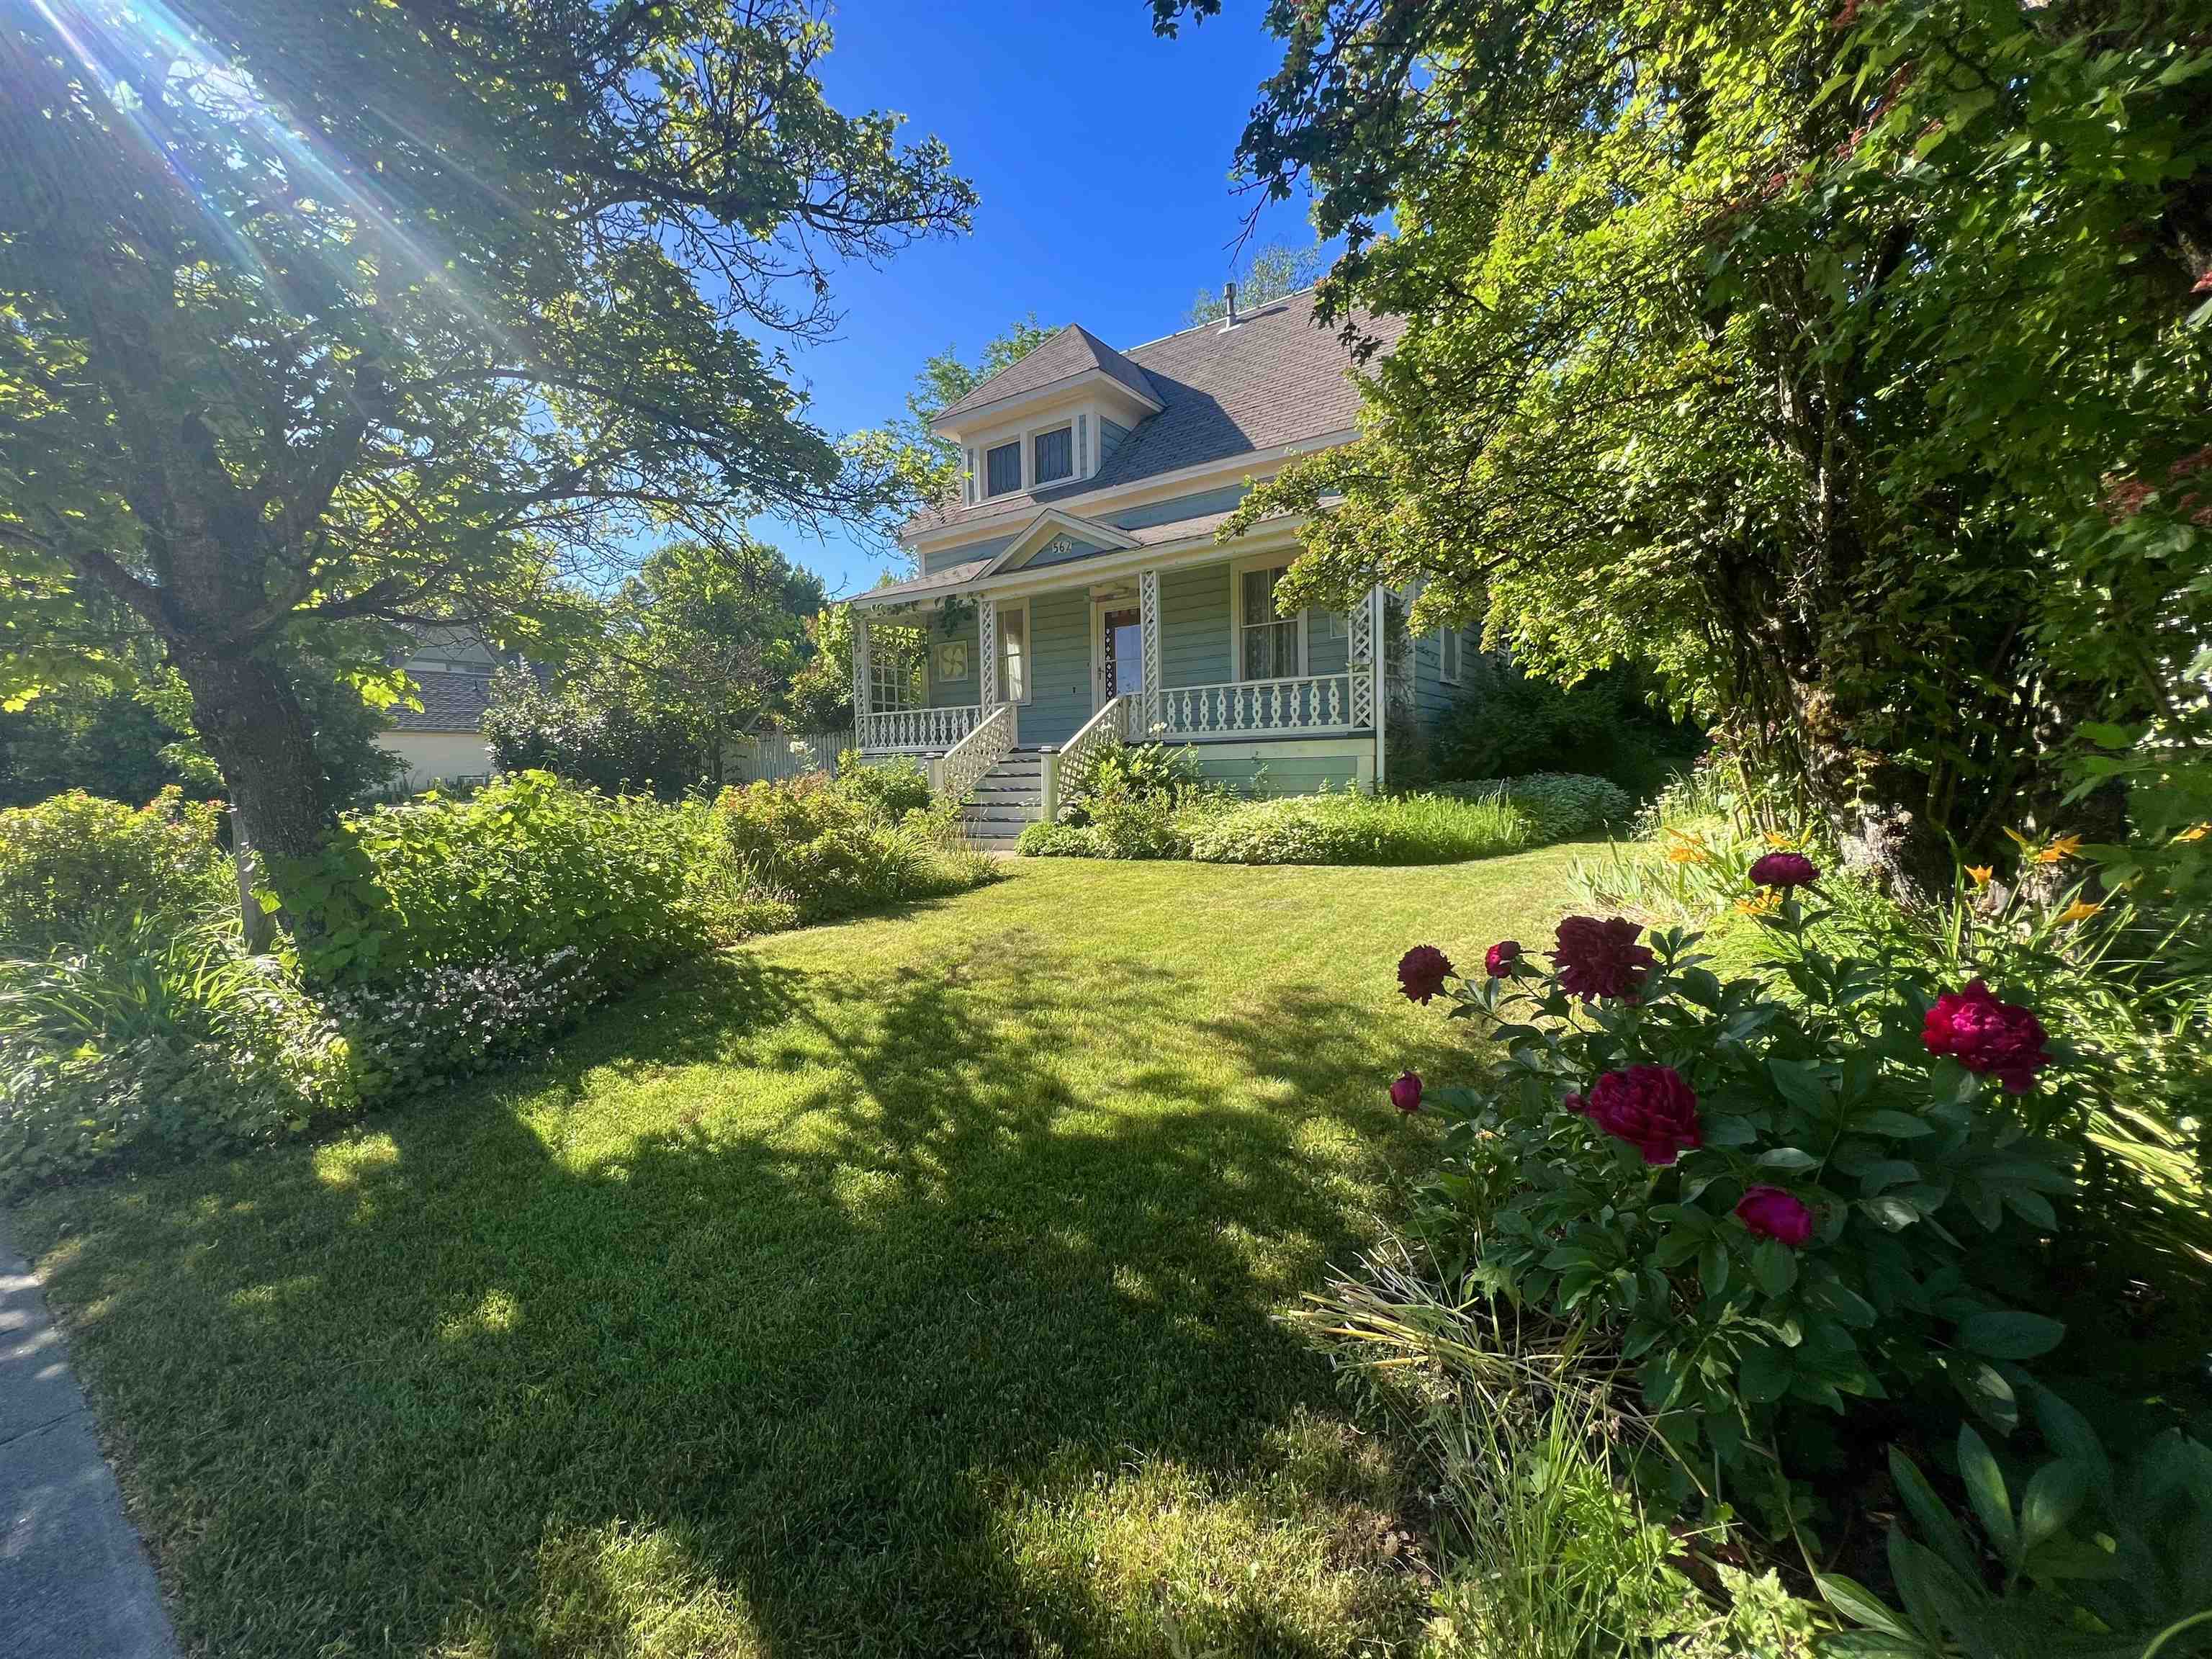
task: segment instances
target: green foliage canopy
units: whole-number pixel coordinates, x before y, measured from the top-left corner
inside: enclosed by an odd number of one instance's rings
[[[1323,299],[1407,318],[1405,341],[1372,374],[1368,442],[1299,466],[1250,501],[1250,514],[1344,503],[1315,530],[1295,588],[1428,577],[1425,615],[1480,613],[1520,662],[1565,679],[1627,659],[1656,668],[1675,701],[1726,726],[1830,812],[1854,854],[1903,878],[1948,865],[1946,835],[1972,850],[2058,805],[2068,734],[2090,718],[2158,730],[2159,743],[2205,744],[2204,694],[2186,667],[2212,631],[2212,12],[2199,0],[2099,0],[2027,8],[2001,0],[1662,4],[1603,0],[1431,7],[1401,0],[1280,3],[1268,15],[1287,51],[1243,140],[1244,165],[1279,195],[1304,173],[1317,186],[1316,228],[1349,240]],[[1214,5],[1157,0],[1162,27]]]
[[[830,33],[804,0],[599,4],[582,0],[397,0],[303,8],[271,0],[196,0],[194,4],[0,4],[0,664],[16,693],[76,674],[119,643],[90,601],[101,595],[130,632],[155,637],[192,693],[193,720],[265,846],[304,856],[328,829],[330,805],[280,650],[337,623],[466,622],[505,644],[523,642],[564,574],[624,559],[641,537],[667,533],[728,545],[754,514],[866,514],[887,489],[808,422],[775,341],[828,331],[831,265],[884,258],[915,236],[964,228],[974,198],[936,141],[901,145],[897,116],[831,108],[814,73]]]

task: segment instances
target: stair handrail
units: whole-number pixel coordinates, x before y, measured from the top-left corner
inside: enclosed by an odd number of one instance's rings
[[[977,723],[976,726],[934,763],[934,783],[939,794],[957,804],[964,804],[977,784],[1014,747],[1015,732],[1012,704],[1000,704]]]

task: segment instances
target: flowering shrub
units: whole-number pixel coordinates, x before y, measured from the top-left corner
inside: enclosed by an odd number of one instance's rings
[[[1428,1197],[1449,1272],[1523,1308],[1595,1326],[1635,1369],[1662,1433],[1692,1468],[1718,1463],[1754,1502],[1775,1495],[1758,1450],[1780,1449],[1789,1467],[1808,1408],[1839,1413],[1847,1398],[1895,1395],[1942,1378],[1992,1422],[2009,1422],[2021,1362],[2047,1352],[2063,1334],[2057,1322],[2007,1306],[1988,1267],[2055,1229],[2051,1199],[2070,1183],[2059,1158],[2027,1130],[2005,1091],[2016,1077],[2041,1090],[2063,1057],[2026,1034],[2033,1018],[1972,991],[1950,994],[1896,957],[1835,958],[1814,947],[1806,931],[1823,918],[1795,884],[1765,915],[1781,950],[1789,1000],[1759,980],[1721,981],[1703,964],[1694,933],[1663,932],[1645,943],[1632,922],[1574,916],[1560,925],[1549,967],[1501,945],[1476,979],[1455,979],[1431,946],[1408,951],[1399,974],[1408,997],[1440,994],[1494,1032],[1504,1057],[1474,1087],[1428,1089],[1425,1101],[1452,1120],[1446,1168]]]
[[[572,944],[539,957],[441,963],[402,984],[345,986],[331,992],[325,1006],[360,1054],[364,1092],[395,1093],[467,1074],[513,1055],[574,1018],[605,988],[592,952]]]
[[[710,929],[720,942],[764,929],[763,922],[783,926],[826,921],[889,903],[966,889],[990,878],[995,868],[986,857],[960,849],[951,809],[930,810],[926,797],[893,818],[892,808],[912,800],[911,791],[900,787],[896,769],[855,768],[832,781],[810,777],[724,791],[714,806],[715,841],[707,879],[715,911]],[[891,774],[888,785],[872,775],[878,769]]]
[[[0,811],[0,939],[11,948],[38,947],[77,937],[92,919],[104,914],[195,916],[235,899],[231,866],[216,841],[221,809],[217,802],[188,804],[173,786],[140,810],[73,790],[27,807]]]

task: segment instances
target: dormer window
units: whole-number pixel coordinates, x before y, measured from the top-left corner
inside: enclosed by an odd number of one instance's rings
[[[1017,441],[987,450],[985,459],[985,493],[988,497],[1018,490],[1021,487],[1021,444]]]
[[[1054,429],[1036,434],[1032,440],[1033,455],[1032,484],[1042,484],[1072,477],[1073,471],[1073,428],[1064,426]]]

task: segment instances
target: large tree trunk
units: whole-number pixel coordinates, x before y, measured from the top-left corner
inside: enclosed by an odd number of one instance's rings
[[[313,748],[311,726],[287,677],[278,666],[257,655],[198,652],[172,642],[174,664],[192,694],[193,723],[221,770],[253,847],[268,859],[305,859],[318,854],[331,815],[322,768]]]

